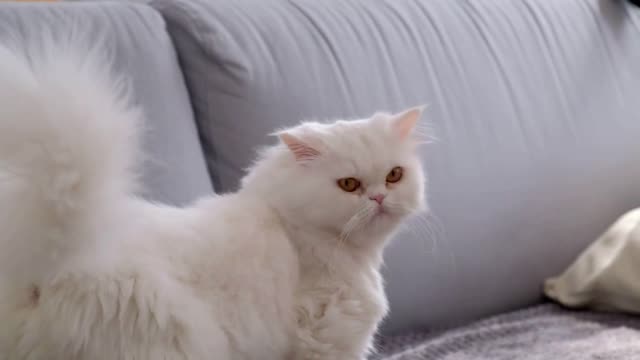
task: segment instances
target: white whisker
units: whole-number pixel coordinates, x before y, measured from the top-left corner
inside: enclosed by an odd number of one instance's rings
[[[347,223],[344,228],[340,236],[340,241],[346,241],[353,231],[356,230],[363,225],[363,220],[369,217],[372,211],[372,207],[364,207],[356,213]]]
[[[344,227],[337,240],[337,242],[333,250],[330,258],[328,259],[327,264],[329,267],[329,271],[332,267],[332,263],[336,253],[339,252],[344,243],[347,241],[353,232],[358,230],[366,223],[364,220],[370,217],[373,208],[365,206],[356,212],[347,222]]]

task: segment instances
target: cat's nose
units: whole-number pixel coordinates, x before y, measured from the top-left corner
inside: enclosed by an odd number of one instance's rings
[[[378,195],[370,196],[369,199],[375,201],[380,205],[381,205],[385,197],[385,195],[383,194],[376,194]]]

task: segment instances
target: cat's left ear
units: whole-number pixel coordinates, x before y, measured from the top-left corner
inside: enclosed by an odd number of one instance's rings
[[[296,161],[303,162],[313,160],[320,156],[321,152],[317,148],[317,146],[313,146],[307,141],[305,141],[298,137],[287,132],[282,132],[277,134],[283,144],[287,146],[287,147],[295,157]]]
[[[426,104],[421,106],[414,107],[391,116],[391,125],[395,133],[403,140],[407,139],[413,133],[422,114],[426,108]]]

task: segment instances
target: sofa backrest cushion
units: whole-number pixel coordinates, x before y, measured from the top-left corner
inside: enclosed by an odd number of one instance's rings
[[[428,0],[371,1],[365,0],[157,0],[152,3],[164,15],[177,48],[191,94],[215,186],[222,191],[235,189],[256,147],[275,142],[267,133],[307,118],[363,117],[379,110],[395,111],[427,102],[431,105],[425,116],[431,123],[438,141],[422,150],[430,175],[429,195],[433,213],[426,226],[418,222],[397,237],[387,251],[385,273],[392,311],[387,331],[445,326],[540,301],[542,279],[561,270],[618,215],[640,204],[640,166],[636,157],[640,154],[640,21],[636,9],[616,0],[494,0],[472,1]]]

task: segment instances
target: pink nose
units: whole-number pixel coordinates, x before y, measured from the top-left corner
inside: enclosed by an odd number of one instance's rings
[[[385,197],[385,195],[381,194],[376,194],[378,195],[370,196],[369,199],[375,201],[379,204],[383,204],[382,203]]]

